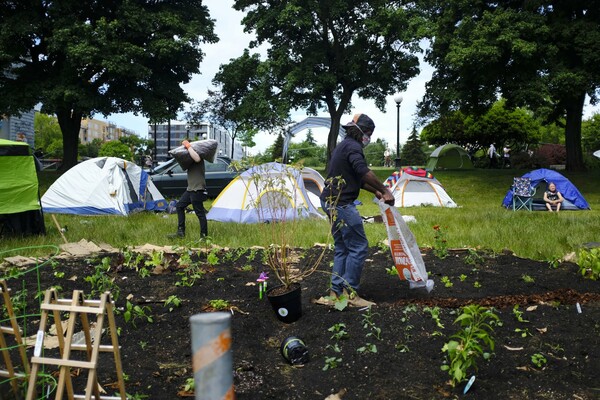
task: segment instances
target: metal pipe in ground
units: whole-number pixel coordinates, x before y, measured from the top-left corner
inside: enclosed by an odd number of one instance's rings
[[[233,383],[233,370],[231,344],[231,314],[223,312],[205,313],[193,315],[190,319],[191,331],[192,357],[195,385],[195,400],[231,400],[235,399]]]

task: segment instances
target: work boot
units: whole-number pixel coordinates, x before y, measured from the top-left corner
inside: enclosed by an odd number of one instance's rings
[[[181,238],[185,237],[185,232],[181,230],[176,231],[178,232],[172,234],[168,234],[167,237],[173,239],[177,238]]]
[[[377,304],[376,303],[366,300],[362,298],[354,291],[350,292],[349,294],[345,288],[342,294],[348,297],[348,304],[352,307],[360,307],[358,308],[375,306]]]

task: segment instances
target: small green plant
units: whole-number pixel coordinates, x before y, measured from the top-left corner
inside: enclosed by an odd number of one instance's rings
[[[145,266],[150,267],[161,267],[163,264],[164,253],[161,251],[154,251],[153,249],[150,259],[145,261]]]
[[[107,275],[111,267],[111,260],[109,257],[105,257],[101,260],[101,264],[95,266],[95,271],[93,275],[86,276],[84,280],[90,284],[92,288],[90,296],[99,296],[106,291],[112,292],[111,293],[112,298],[117,301],[120,293],[120,288],[114,283],[114,279]]]
[[[346,325],[343,323],[338,323],[328,328],[328,332],[332,332],[332,337],[331,335],[330,339],[339,340],[347,339],[349,335],[348,334],[346,330],[345,331]]]
[[[149,314],[151,311],[150,307],[146,306],[142,307],[138,305],[134,305],[128,300],[126,304],[125,312],[123,314],[124,319],[126,323],[131,322],[132,325],[137,328],[135,321],[139,319],[145,320],[150,323],[152,323],[154,318]]]
[[[410,351],[409,347],[405,344],[401,343],[397,343],[395,346],[395,349],[399,351],[401,353],[405,353]]]
[[[430,308],[432,307],[426,307],[422,310],[429,313],[436,324],[436,326],[440,328],[440,329],[444,329],[445,328],[443,324],[442,324],[439,316],[440,312],[440,308],[436,306],[437,307]]]
[[[434,239],[433,254],[440,259],[445,259],[449,254],[446,236],[446,234],[440,225],[434,225],[433,228],[435,232]]]
[[[143,351],[144,350],[147,346],[148,342],[144,341],[139,341],[138,343]]]
[[[169,312],[172,312],[174,308],[182,306],[181,305],[181,299],[177,296],[175,295],[171,295],[165,300],[164,305],[165,307],[169,307]]]
[[[56,278],[63,278],[65,274],[64,272],[55,271],[53,274]]]
[[[212,308],[216,310],[227,310],[230,308],[230,304],[226,300],[220,299],[217,299],[213,300],[209,300],[208,305]]]
[[[517,320],[518,321],[522,323],[526,323],[530,321],[524,319],[523,316],[523,311],[519,310],[519,305],[517,304],[518,305],[514,305],[512,312],[513,314]]]
[[[330,357],[325,357],[325,365],[322,370],[325,371],[337,368],[342,361],[342,358],[334,356]]]
[[[553,258],[549,258],[546,260],[550,268],[555,269],[559,267],[561,262],[560,259]]]
[[[361,354],[368,353],[377,353],[377,348],[375,344],[370,343],[366,343],[365,346],[362,346],[357,349],[357,352]]]
[[[391,267],[389,268],[385,268],[385,270],[387,274],[392,276],[396,276],[398,275],[397,271],[395,267]]]
[[[453,287],[453,283],[448,276],[442,276],[440,280],[444,285],[444,286],[448,288]]]
[[[585,278],[589,279],[596,280],[600,279],[600,248],[594,248],[590,249],[581,249],[578,254],[577,258],[579,267],[579,271],[581,275]]]
[[[183,271],[177,272],[177,275],[180,276],[180,280],[174,284],[177,286],[191,287],[195,284],[196,280],[200,279],[204,276],[205,272],[202,268],[195,263],[193,263],[186,267]]]
[[[253,269],[252,265],[243,265],[245,266],[241,267],[241,270],[245,272],[249,272],[253,271]]]
[[[186,378],[185,384],[183,386],[183,390],[186,392],[193,392],[195,389],[195,382],[194,378]]]
[[[141,268],[139,268],[138,273],[141,279],[142,278],[146,278],[146,277],[150,276],[150,272],[147,268],[143,267]]]
[[[326,348],[327,349],[334,351],[336,353],[341,353],[341,348],[338,343],[334,343],[333,345],[327,345]]]
[[[219,262],[218,251],[217,249],[213,249],[207,256],[207,263],[212,266],[214,266],[218,264]]]
[[[446,353],[446,362],[441,368],[449,373],[453,387],[465,380],[470,368],[478,369],[477,362],[477,358],[489,359],[490,355],[486,350],[494,351],[495,342],[492,336],[493,330],[490,322],[499,320],[498,316],[489,309],[475,304],[462,307],[462,313],[455,319],[454,323],[460,323],[462,329],[450,337],[454,339],[444,344],[442,351]]]
[[[482,287],[481,283],[480,283],[477,281],[475,281],[473,285],[474,288],[480,288]]]
[[[462,283],[463,282],[467,279],[467,275],[463,274],[462,273],[459,277],[459,279]]]
[[[528,336],[532,336],[528,328],[520,329],[522,328],[515,328],[514,332],[519,333],[522,338],[526,338]]]
[[[374,316],[379,315],[378,313],[373,313],[370,307],[362,314],[362,321],[364,329],[369,330],[365,337],[373,337],[378,340],[382,340],[381,335],[381,328],[377,327],[373,320]]]
[[[480,255],[479,255],[475,249],[469,248],[468,250],[468,254],[465,256],[464,261],[466,264],[473,265],[481,265],[484,263],[485,259]]]
[[[543,354],[540,353],[536,353],[531,356],[531,360],[532,364],[541,369],[542,368],[547,364],[547,360]]]
[[[534,283],[535,281],[535,279],[529,275],[525,274],[524,273],[521,277],[522,280],[526,283]]]

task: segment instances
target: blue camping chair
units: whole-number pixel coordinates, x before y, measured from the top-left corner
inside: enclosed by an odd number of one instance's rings
[[[512,200],[513,211],[524,209],[532,211],[533,197],[536,191],[534,187],[532,187],[530,178],[516,177],[515,176],[514,181],[512,188],[513,195]]]

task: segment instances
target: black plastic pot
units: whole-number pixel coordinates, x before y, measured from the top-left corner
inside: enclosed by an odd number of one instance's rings
[[[296,321],[302,316],[301,299],[301,287],[299,283],[292,283],[289,287],[287,291],[282,291],[283,286],[279,286],[272,288],[267,291],[267,297],[278,319],[285,323],[291,323]]]
[[[294,336],[290,336],[284,340],[281,344],[280,349],[282,355],[290,364],[295,365],[303,365],[307,363],[310,359],[308,350],[303,340],[298,337]]]

